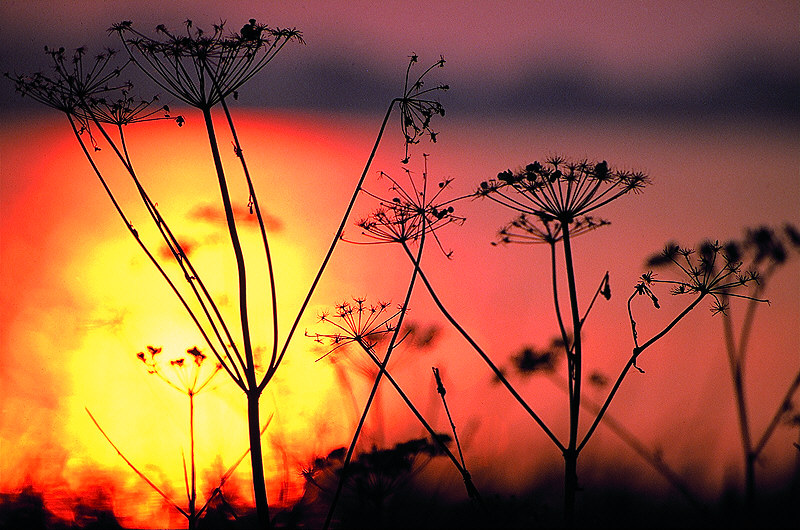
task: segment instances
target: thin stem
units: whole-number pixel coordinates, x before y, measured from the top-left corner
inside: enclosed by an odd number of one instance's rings
[[[622,382],[631,367],[635,366],[638,356],[644,351],[667,333],[695,307],[696,307],[705,296],[705,294],[701,294],[664,328],[641,346],[635,347],[632,354],[617,379],[599,412],[596,416],[591,426],[578,446],[576,451],[580,452],[589,440],[603,417]]]
[[[189,518],[189,514],[181,508],[165,493],[131,463],[111,440],[99,424],[88,408],[84,408],[92,421],[104,437],[117,453],[133,471],[166,500],[172,506],[185,517]]]
[[[571,348],[571,344],[569,342],[569,337],[564,324],[560,308],[558,292],[557,277],[556,254],[556,245],[555,241],[548,242],[551,252],[551,260],[552,282],[553,297],[555,312],[564,347],[568,352]]]
[[[239,307],[245,362],[244,368],[247,388],[251,390],[255,388],[255,368],[249,326],[249,319],[247,307],[247,286],[246,271],[242,249],[237,230],[230,197],[214,129],[210,108],[203,108],[202,110],[216,171],[228,229],[237,265],[239,296]]]
[[[278,318],[276,284],[274,272],[274,268],[265,225],[255,190],[234,125],[228,106],[224,97],[220,96],[220,101],[226,117],[233,138],[235,154],[240,160],[248,187],[252,207],[257,217],[266,257],[267,263],[272,310],[273,344],[272,354],[270,366],[277,368],[278,330]]]
[[[421,273],[421,269],[416,265],[412,274],[399,317],[383,360],[380,364],[380,370],[376,378],[344,460],[337,488],[325,521],[324,530],[328,530],[347,476],[348,467],[371,405],[377,393],[379,385],[386,371],[386,367],[396,344],[399,334],[417,278]],[[414,263],[418,264],[424,247],[425,235],[423,230],[420,240],[418,253]]]
[[[476,498],[480,501],[480,496],[477,490],[473,484],[469,473],[466,469],[463,455],[457,436],[455,437],[461,461],[460,463],[452,452],[428,423],[397,382],[385,368],[375,354],[366,344],[359,342],[359,344],[373,362],[384,375],[410,410],[429,433],[433,442],[437,443],[449,458],[462,476],[466,484],[468,495],[472,498]],[[455,435],[455,427],[453,426],[454,437]],[[450,418],[449,410],[448,412],[448,418]]]
[[[337,244],[340,240],[347,222],[376,153],[394,106],[400,99],[393,99],[389,106],[372,149],[360,178],[356,185],[352,196],[327,252],[312,283],[291,327],[276,362],[270,367],[259,385],[259,389],[264,389],[275,372],[275,368],[279,365],[285,354],[302,317],[330,259]]]
[[[605,415],[603,425],[607,427],[637,454],[649,464],[683,495],[690,504],[699,510],[705,508],[691,492],[680,476],[665,462],[659,453],[646,447],[642,441],[609,413]],[[581,401],[581,407],[595,414],[599,414],[600,406],[591,400],[584,397]],[[564,391],[568,391],[567,382],[559,378],[554,372],[548,376],[556,385]]]
[[[569,390],[569,435],[568,448],[564,451],[565,467],[565,519],[570,527],[574,520],[575,494],[577,490],[577,460],[579,453],[577,447],[578,429],[580,410],[582,374],[582,352],[581,331],[582,323],[579,313],[569,227],[567,220],[561,219],[561,223],[565,262],[573,330],[573,342],[567,353],[569,364],[568,376],[570,381]]]
[[[190,419],[189,425],[190,433],[190,455],[191,477],[191,492],[189,498],[189,512],[192,517],[196,517],[196,469],[195,446],[194,415],[194,392],[189,391]]]
[[[507,389],[511,394],[542,429],[545,433],[558,448],[563,451],[565,447],[537,414],[532,409],[519,394],[507,379],[503,373],[491,360],[488,356],[456,320],[445,307],[439,298],[421,267],[419,271],[421,279],[437,307],[443,315],[472,347],[486,363],[498,379]],[[407,245],[404,242],[403,246],[408,256],[418,268],[418,262],[415,261],[413,255]]]
[[[754,457],[758,457],[775,429],[779,423],[781,418],[786,411],[790,409],[792,399],[800,384],[800,371],[796,374],[795,378],[788,388],[784,398],[780,404],[768,426],[765,430],[752,452]]]
[[[440,375],[439,369],[433,366],[432,370],[437,384],[437,391],[440,396],[447,416],[450,424],[460,457],[462,467],[466,468],[465,462],[459,439],[457,435],[456,428],[447,404],[445,396],[446,395],[446,391]]]
[[[181,268],[219,341],[221,346],[230,362],[230,366],[224,361],[208,338],[207,334],[189,306],[184,302],[185,307],[219,360],[231,377],[244,390],[244,381],[236,365],[206,304],[210,304],[220,326],[227,337],[240,363],[245,365],[235,347],[235,343],[218,309],[197,272],[192,265],[188,257],[182,249],[180,244],[161,215],[154,203],[139,180],[128,156],[121,127],[119,128],[123,151],[121,151],[94,114],[91,107],[87,107],[97,128],[102,134],[125,168],[132,179],[148,211],[177,262]],[[162,275],[167,279],[176,295],[183,301],[182,296],[162,270]],[[88,157],[88,151],[79,137],[78,139]],[[152,260],[160,270],[160,266],[155,262],[155,258],[151,256]],[[89,157],[96,172],[100,176],[96,167]],[[197,289],[197,285],[202,291],[202,296]],[[133,231],[138,241],[138,234]],[[144,248],[144,244],[140,241],[140,245]]]

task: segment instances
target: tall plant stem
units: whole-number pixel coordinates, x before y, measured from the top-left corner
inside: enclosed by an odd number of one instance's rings
[[[603,417],[620,386],[622,382],[632,367],[636,365],[637,358],[642,352],[661,338],[668,332],[705,298],[705,294],[701,294],[690,304],[664,328],[642,345],[635,347],[631,356],[615,382],[610,392],[595,418],[592,424],[577,447],[577,451],[580,452],[590,439]]]
[[[267,263],[269,286],[272,308],[273,345],[270,366],[277,368],[277,351],[279,338],[278,331],[278,315],[276,285],[272,256],[262,212],[259,205],[256,192],[245,160],[242,148],[237,135],[233,120],[225,99],[220,94],[220,102],[224,112],[233,138],[235,154],[240,160],[248,187],[251,204],[258,221]]]
[[[133,180],[146,207],[167,244],[172,251],[187,278],[193,278],[195,282],[189,282],[212,328],[230,363],[226,362],[210,338],[195,312],[189,305],[175,284],[146,245],[123,212],[113,193],[89,152],[71,116],[68,117],[74,133],[86,157],[118,214],[125,223],[128,230],[167,283],[182,305],[215,355],[230,377],[244,390],[244,381],[230,353],[225,347],[225,342],[221,334],[220,327],[232,343],[233,341],[219,312],[199,276],[191,264],[164,220],[136,176],[126,150],[121,151],[108,134],[102,124],[95,120],[95,124],[123,164]],[[120,129],[120,139],[124,138]],[[217,320],[211,315],[212,310]],[[206,301],[210,304],[211,309],[207,306]]]
[[[475,499],[482,504],[481,498],[477,489],[472,482],[469,472],[467,471],[463,455],[457,437],[455,439],[457,444],[460,457],[460,462],[439,436],[425,419],[404,391],[383,365],[371,349],[361,342],[361,346],[373,362],[384,375],[410,410],[431,436],[432,442],[436,443],[441,449],[450,459],[463,478],[469,497]],[[445,401],[445,406],[454,434],[455,428]]]
[[[439,298],[429,280],[422,269],[420,267],[419,274],[421,279],[435,304],[442,314],[480,356],[493,372],[498,379],[507,389],[511,394],[542,429],[545,433],[562,452],[566,448],[555,435],[525,401],[507,379],[503,373],[491,360],[488,356],[464,329],[446,308]],[[404,244],[404,248],[409,258],[418,266],[418,263],[408,247]]]
[[[196,505],[196,470],[195,451],[194,416],[194,392],[190,390],[189,394],[190,418],[189,426],[190,432],[190,455],[191,477],[191,482],[189,496],[189,510],[190,518],[189,525],[190,529],[194,530],[197,522]]]
[[[658,452],[650,449],[637,437],[621,423],[609,414],[605,414],[603,424],[616,435],[637,454],[649,464],[683,495],[690,504],[700,512],[705,508],[692,493],[681,477],[665,462]],[[598,414],[601,406],[584,396],[581,401],[581,407],[594,414]],[[549,378],[563,391],[568,392],[568,384],[554,373],[550,373]]]
[[[336,490],[324,524],[324,530],[329,528],[345,482],[347,478],[348,467],[351,460],[359,437],[369,411],[377,393],[383,375],[387,373],[386,368],[397,342],[399,334],[417,278],[422,273],[419,264],[424,246],[425,234],[424,220],[423,222],[418,253],[414,261],[415,265],[401,311],[393,333],[388,345],[386,354],[380,364],[380,368],[367,401],[344,460]],[[408,249],[404,242],[404,248]]]
[[[235,222],[231,200],[216,138],[210,108],[202,108],[203,114],[216,171],[228,228],[237,266],[239,294],[239,307],[245,363],[246,394],[248,405],[248,430],[251,449],[251,460],[254,494],[259,526],[263,528],[270,528],[269,506],[267,496],[263,464],[260,431],[259,404],[261,389],[257,384],[255,367],[250,334],[247,306],[247,284],[244,257]]]
[[[565,520],[568,528],[574,525],[575,497],[578,485],[577,468],[577,460],[579,453],[577,445],[581,392],[581,368],[582,360],[581,321],[578,306],[577,293],[569,228],[569,223],[561,220],[565,262],[573,330],[573,342],[572,347],[567,349],[568,358],[569,396],[569,439],[567,448],[564,452],[565,466]]]
[[[348,219],[373,161],[395,104],[400,99],[393,99],[389,106],[380,128],[374,144],[359,180],[356,185],[343,217],[323,260],[291,327],[288,333],[275,365],[279,364],[285,354],[308,304],[324,272],[337,244],[341,238]],[[264,388],[275,373],[275,368],[270,367],[259,385],[260,391]]]

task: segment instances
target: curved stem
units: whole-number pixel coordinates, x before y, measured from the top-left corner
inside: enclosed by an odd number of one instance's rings
[[[347,471],[359,437],[369,411],[377,393],[383,375],[387,373],[386,368],[397,342],[399,334],[417,278],[422,272],[418,265],[424,246],[425,235],[423,230],[415,263],[415,267],[410,280],[408,289],[393,333],[383,360],[380,364],[380,370],[376,378],[344,460],[337,488],[325,521],[324,530],[328,530],[347,476]]]
[[[500,369],[494,364],[488,356],[456,320],[445,307],[434,290],[423,270],[419,268],[420,278],[425,285],[432,299],[437,307],[443,315],[472,347],[490,368],[498,379],[534,420],[557,447],[563,451],[565,447],[537,414],[532,409],[519,394],[507,379]],[[408,247],[404,244],[404,248],[409,258],[417,265]]]
[[[234,252],[237,267],[239,298],[239,307],[243,346],[245,357],[245,376],[248,388],[253,390],[256,386],[255,381],[255,368],[249,326],[249,319],[247,307],[247,280],[243,253],[236,226],[232,205],[214,128],[210,108],[203,108],[202,110],[213,159],[216,171],[228,229],[232,247]]]
[[[235,153],[240,160],[248,187],[253,209],[257,217],[267,261],[268,274],[272,308],[273,346],[270,367],[277,368],[278,331],[278,319],[276,285],[273,263],[269,244],[266,229],[254,186],[250,175],[228,106],[224,97],[220,96],[220,102],[223,109],[233,138]]]
[[[595,418],[591,426],[578,446],[576,451],[581,451],[591,437],[603,417],[618,389],[631,367],[635,366],[636,361],[639,355],[646,349],[662,337],[668,332],[696,306],[705,296],[705,294],[701,294],[664,328],[641,346],[634,349],[632,354],[616,381],[599,412]]]
[[[244,379],[225,342],[222,337],[222,332],[226,336],[240,364],[244,367],[244,362],[236,348],[235,343],[226,324],[205,285],[178,241],[140,181],[129,158],[121,126],[120,137],[123,148],[122,152],[89,107],[86,108],[91,116],[94,123],[123,165],[134,183],[141,198],[147,210],[179,266],[182,270],[195,295],[227,358],[230,362],[230,366],[224,360],[211,342],[191,309],[185,303],[184,305],[198,327],[217,358],[224,367],[232,379],[244,390]],[[93,165],[99,177],[99,170]],[[176,295],[182,299],[181,295],[176,291]],[[84,145],[84,152],[88,154]],[[134,234],[138,240],[138,234]]]
[[[392,111],[398,99],[393,99],[389,106],[366,164],[337,230],[326,254],[301,306],[285,340],[284,344],[274,365],[277,368],[285,354],[308,304],[317,286],[338,242],[341,238],[348,219],[376,153]],[[271,367],[267,372],[259,385],[259,389],[263,389],[275,373],[275,368]]]

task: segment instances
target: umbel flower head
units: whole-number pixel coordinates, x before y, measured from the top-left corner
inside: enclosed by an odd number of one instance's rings
[[[173,33],[163,25],[156,26],[156,38],[147,36],[134,28],[130,21],[124,21],[112,26],[109,31],[118,33],[132,60],[158,85],[177,98],[196,108],[209,108],[231,95],[237,96],[237,90],[264,67],[289,41],[303,42],[301,33],[295,29],[276,29],[257,23],[255,19],[251,19],[238,33],[225,32],[225,22],[213,25],[213,31],[209,33],[194,26],[191,20],[185,21],[185,32]]]
[[[444,116],[445,112],[444,108],[439,102],[432,98],[432,93],[449,90],[449,85],[441,84],[431,87],[425,87],[424,78],[435,68],[444,68],[445,60],[441,55],[439,60],[428,68],[412,82],[410,74],[413,65],[418,62],[417,54],[411,54],[405,77],[403,96],[399,100],[401,127],[405,140],[405,156],[402,162],[407,164],[409,160],[408,145],[419,143],[420,138],[427,134],[434,144],[437,140],[437,133],[430,129],[430,123],[433,116],[438,115]]]
[[[79,132],[88,134],[95,150],[100,150],[92,133],[92,125],[94,121],[120,126],[137,122],[172,119],[167,105],[156,107],[157,96],[148,100],[138,99],[130,95],[131,83],[117,81],[126,63],[120,67],[112,67],[112,60],[116,54],[112,49],[95,56],[92,64],[85,64],[86,48],[77,48],[69,60],[64,48],[54,49],[45,48],[46,53],[52,58],[55,76],[50,77],[38,72],[30,76],[4,74],[15,83],[17,92],[67,114],[79,124]],[[183,118],[179,116],[175,118],[179,125],[183,125]]]
[[[352,302],[346,301],[336,305],[332,314],[324,312],[319,315],[319,322],[329,324],[333,329],[333,333],[323,333],[305,334],[321,344],[327,344],[331,347],[330,351],[318,359],[318,361],[342,347],[354,342],[366,350],[372,351],[380,339],[388,333],[394,332],[395,327],[392,321],[401,313],[400,308],[392,313],[389,309],[392,305],[388,302],[379,302],[375,304],[367,304],[365,298],[353,298]]]
[[[94,57],[90,64],[85,63],[86,47],[77,48],[69,58],[64,48],[52,49],[45,46],[45,52],[52,58],[53,75],[49,76],[40,72],[29,76],[3,74],[15,84],[16,91],[45,105],[80,119],[82,112],[90,101],[123,88],[130,87],[129,83],[115,82],[119,77],[124,66],[114,67],[112,61],[116,53],[110,49]]]
[[[645,173],[611,169],[606,161],[590,162],[586,160],[571,162],[562,157],[549,157],[543,164],[536,161],[515,172],[508,170],[499,173],[497,177],[481,183],[474,195],[489,198],[520,213],[552,218],[563,224],[575,223],[577,219],[630,192],[637,193],[650,182]]]
[[[201,370],[207,357],[197,346],[185,350],[189,357],[179,357],[169,361],[168,366],[171,371],[170,376],[165,372],[159,359],[159,355],[162,351],[162,347],[147,346],[147,352],[137,352],[137,358],[144,363],[149,374],[156,375],[171,387],[190,396],[194,396],[204,389],[215,375],[223,368],[218,362],[210,371],[201,378]]]
[[[658,300],[650,288],[655,284],[666,284],[672,286],[671,295],[696,295],[711,296],[714,300],[711,310],[714,314],[727,312],[729,296],[764,302],[769,301],[751,297],[736,291],[742,287],[760,281],[760,275],[755,271],[742,272],[742,264],[737,253],[731,253],[730,248],[721,245],[717,242],[706,241],[696,250],[681,247],[673,243],[667,244],[661,253],[650,258],[648,262],[649,266],[671,266],[677,269],[682,278],[677,280],[658,279],[652,271],[642,275],[641,280],[636,287],[635,294],[648,296],[658,309]]]
[[[499,240],[491,245],[516,243],[525,244],[548,244],[552,245],[563,239],[562,225],[560,221],[551,216],[539,213],[531,216],[523,213],[498,231]],[[581,216],[573,221],[569,236],[574,237],[611,223],[603,219],[596,219],[591,216]]]
[[[126,89],[121,91],[120,96],[114,99],[109,99],[105,97],[93,98],[89,102],[87,119],[95,119],[99,122],[120,126],[128,125],[133,123],[171,119],[169,105],[157,106],[158,97],[154,96],[150,99],[140,99],[133,96]],[[180,127],[184,122],[183,116],[176,116],[175,120]]]
[[[379,206],[373,213],[355,223],[362,229],[362,234],[371,241],[365,242],[349,241],[357,244],[406,243],[419,240],[423,234],[432,234],[440,247],[447,257],[452,256],[452,251],[445,251],[436,233],[441,227],[454,223],[460,226],[466,219],[455,215],[452,204],[456,199],[441,201],[440,196],[450,185],[453,179],[445,179],[439,182],[434,193],[428,191],[427,156],[425,155],[425,164],[421,183],[416,183],[412,172],[404,167],[408,182],[407,189],[395,179],[384,172],[380,172],[380,176],[390,181],[390,198],[385,198],[365,190],[364,192],[378,201]]]

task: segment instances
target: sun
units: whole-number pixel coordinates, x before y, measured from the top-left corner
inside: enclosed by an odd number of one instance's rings
[[[119,218],[67,130],[47,120],[32,135],[53,148],[44,151],[15,137],[3,139],[28,155],[14,158],[14,173],[36,178],[4,183],[14,191],[4,196],[4,265],[12,270],[3,295],[13,293],[18,303],[4,309],[3,327],[5,386],[11,397],[4,402],[4,416],[26,420],[2,423],[3,461],[1,489],[9,492],[28,484],[47,492],[46,502],[58,514],[69,515],[64,500],[98,486],[107,490],[118,518],[133,526],[184,526],[181,516],[163,516],[174,510],[127,465],[117,450],[179,505],[186,505],[185,471],[194,434],[199,499],[208,494],[248,448],[245,396],[223,370],[213,371],[218,361],[175,294]],[[349,191],[337,192],[336,183],[359,173],[353,150],[322,124],[287,117],[244,113],[240,138],[273,137],[267,148],[249,153],[267,224],[278,287],[278,344],[282,347],[321,258],[320,247],[337,214],[334,207]],[[239,337],[236,270],[204,138],[190,118],[183,128],[148,123],[130,135],[129,144],[137,171],[202,277],[234,337]],[[335,374],[328,363],[314,363],[313,343],[303,335],[304,327],[317,320],[312,308],[300,324],[279,372],[262,396],[261,419],[264,425],[264,457],[269,495],[277,504],[290,502],[302,494],[302,479],[295,468],[319,454],[326,454],[347,433],[336,421]],[[231,187],[249,273],[248,296],[257,363],[267,363],[275,340],[263,245],[241,185]],[[111,153],[106,149],[96,155],[137,233],[193,308],[197,307],[178,266],[150,223],[135,188],[113,164]],[[215,374],[194,400],[191,426],[188,394],[180,391],[180,367],[171,361],[193,362],[189,349],[205,354],[203,378]],[[313,218],[303,200],[317,187],[312,178],[300,179],[296,175],[321,175],[329,185],[330,210]],[[226,484],[246,504],[251,502],[249,463],[245,458]],[[158,377],[138,356],[151,347],[160,351],[162,373],[178,380],[177,389]],[[233,150],[224,159],[234,179],[238,179]],[[150,499],[145,503],[123,501],[138,496]]]

